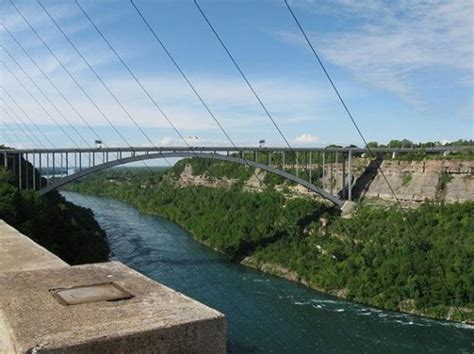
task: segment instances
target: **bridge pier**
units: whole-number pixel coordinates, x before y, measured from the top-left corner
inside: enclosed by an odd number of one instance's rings
[[[300,153],[296,152],[295,158],[296,162],[295,160],[296,164],[296,176],[299,177],[299,154]]]
[[[329,181],[330,187],[329,185],[329,190],[332,195],[333,191],[333,162],[332,160],[333,154],[331,154],[331,158],[330,161],[331,161],[329,165],[330,165],[329,174]]]
[[[28,153],[26,153],[25,156],[26,165],[25,174],[26,181],[25,182],[26,187],[25,187],[28,191],[29,187],[29,166]]]
[[[53,153],[52,156],[52,163],[53,167],[52,165],[53,170],[52,171],[52,175],[53,179],[54,179],[56,172],[55,156],[55,153]]]
[[[342,198],[345,199],[347,198],[346,179],[346,156],[343,152],[342,157]]]
[[[349,181],[348,182],[349,186],[348,191],[348,200],[351,201],[352,201],[352,151],[353,150],[349,149],[348,156],[348,177]]]
[[[32,178],[33,186],[33,190],[36,191],[36,154],[33,154],[32,160],[33,172]]]
[[[312,155],[310,150],[309,155],[309,182],[312,183]]]
[[[326,177],[325,168],[325,152],[323,152],[322,155],[322,187],[324,191],[325,188],[325,175]]]
[[[40,190],[43,186],[41,181],[43,180],[41,179],[42,173],[42,157],[40,152],[38,157],[39,159],[39,175],[40,181],[39,186]]]
[[[18,187],[21,192],[22,188],[22,154],[19,154],[18,157],[18,174],[19,180]]]

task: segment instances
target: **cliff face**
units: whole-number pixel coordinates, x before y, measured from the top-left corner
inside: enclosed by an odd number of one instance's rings
[[[379,164],[398,198],[402,203],[415,204],[427,201],[434,201],[451,203],[456,202],[461,202],[474,199],[474,161],[433,160],[417,161],[387,160],[378,162],[365,158],[356,158],[352,160],[353,194],[354,198],[362,198],[377,199],[385,201],[393,201],[393,196],[386,182],[377,168]],[[324,165],[324,177],[313,172],[313,182],[318,184],[331,193],[342,193],[343,181],[348,184],[348,164],[333,163]],[[240,181],[236,179],[211,177],[193,174],[192,164],[187,164],[176,182],[180,187],[195,186],[202,186],[214,188],[228,188]],[[266,172],[257,170],[258,180],[253,174],[244,184],[245,189],[260,192],[264,187],[261,182],[265,179]],[[315,196],[315,194],[307,191],[304,187],[297,185],[286,186],[288,191],[293,194]],[[275,189],[282,190],[285,185],[276,185]],[[311,166],[314,172],[319,169],[317,164]],[[300,172],[302,177],[308,175],[304,172]]]
[[[381,167],[384,173],[397,196],[401,201],[418,203],[426,200],[435,201],[442,201],[450,203],[455,202],[461,202],[474,199],[474,161],[440,161],[436,160],[416,161],[405,161],[389,160],[382,163]],[[378,173],[366,192],[364,197],[388,200],[394,199],[385,181],[380,173]]]

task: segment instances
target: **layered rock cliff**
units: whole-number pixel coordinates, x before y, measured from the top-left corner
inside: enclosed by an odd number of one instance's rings
[[[351,173],[352,177],[351,182],[354,199],[365,198],[372,200],[393,201],[393,195],[378,167],[380,167],[398,199],[403,203],[416,204],[426,201],[447,202],[445,203],[461,202],[474,199],[474,160],[424,160],[420,161],[388,160],[374,160],[366,158],[355,158],[352,162]],[[347,186],[345,193],[342,185],[349,185],[349,165],[345,162],[328,164],[324,165],[324,174],[322,167],[316,164],[311,166],[313,178],[312,182],[319,185],[333,194],[347,195]],[[182,187],[193,186],[203,186],[217,188],[228,188],[241,181],[236,178],[227,178],[223,176],[210,176],[203,174],[194,174],[192,164],[188,162],[176,182]],[[257,170],[258,179],[254,174],[245,181],[244,188],[259,192],[265,188],[264,181],[267,172]],[[303,187],[285,182],[274,186],[279,190],[285,189],[294,194],[315,194],[309,192]],[[301,170],[300,175],[308,176],[307,171]]]

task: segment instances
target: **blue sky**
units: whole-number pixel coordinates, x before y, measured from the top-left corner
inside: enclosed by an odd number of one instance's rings
[[[295,0],[291,3],[368,140],[386,141],[406,138],[416,141],[474,139],[473,102],[473,44],[472,21],[474,10],[472,0],[451,1]],[[201,5],[280,126],[290,143],[295,145],[362,144],[321,70],[316,63],[282,1],[278,0],[200,0]],[[191,0],[135,0],[137,4],[237,145],[252,145],[263,137],[271,146],[285,144],[219,45]],[[182,133],[193,145],[231,144],[204,109],[153,38],[128,1],[123,0],[81,1],[80,3]],[[72,0],[55,1],[42,0],[44,5],[156,145],[183,145],[179,138],[139,88],[88,22]],[[0,27],[0,42],[88,142],[100,137],[110,146],[125,144],[82,94],[6,0],[0,0],[1,20],[32,56],[93,128],[93,134],[49,84],[5,31]],[[40,131],[35,128],[3,91],[0,105],[10,113],[0,109],[2,137],[7,144],[17,146],[50,145],[50,140],[56,146],[84,146],[83,142],[1,48],[0,59],[25,85],[72,139],[68,138],[30,97],[4,66],[0,66],[2,85],[25,111]],[[17,6],[113,123],[120,128],[126,140],[132,145],[149,145],[146,139],[107,93],[57,30],[35,1],[17,0]],[[12,120],[16,114],[38,135],[33,142]]]

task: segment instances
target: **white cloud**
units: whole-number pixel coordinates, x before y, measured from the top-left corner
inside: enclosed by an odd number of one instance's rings
[[[159,146],[173,146],[174,144],[174,139],[173,139],[169,137],[164,137],[160,142]]]
[[[224,128],[232,131],[251,128],[256,130],[273,127],[271,123],[240,79],[222,77],[218,78],[201,75],[194,82],[200,93]],[[254,82],[255,86],[261,89],[263,99],[271,110],[278,124],[283,125],[291,125],[315,119],[318,107],[322,107],[331,98],[327,92],[315,85],[288,79],[263,78]],[[152,76],[142,79],[143,84],[163,109],[172,123],[179,129],[200,131],[204,130],[221,131],[215,122],[209,115],[180,77],[165,75],[167,76]],[[143,127],[171,128],[166,120],[135,83],[127,78],[120,77],[107,80],[107,83],[136,121]],[[134,126],[132,122],[98,82],[88,75],[79,75],[81,83],[113,123],[122,126]],[[102,126],[108,124],[80,92],[71,80],[62,75],[54,75],[53,80],[92,126]],[[6,72],[3,85],[36,123],[50,123],[51,119],[37,106],[10,74]],[[60,110],[71,116],[80,124],[81,122],[62,99],[57,94],[43,78],[34,78]],[[54,109],[49,106],[42,96],[13,64],[9,63],[10,67],[21,80],[38,99],[58,119]]]
[[[189,136],[184,138],[187,143],[192,146],[195,145],[193,146],[199,145],[203,143],[203,139],[201,137],[197,136]]]
[[[307,133],[303,133],[303,134],[295,138],[294,142],[301,144],[314,143],[320,140],[319,139],[319,138],[313,135]]]
[[[351,17],[350,23],[363,23],[355,28],[347,28],[347,22],[340,31],[331,33],[310,33],[311,40],[324,57],[331,62],[350,71],[357,80],[373,87],[394,93],[412,104],[420,106],[423,100],[423,95],[419,93],[415,76],[419,74],[423,77],[437,76],[442,69],[453,70],[457,75],[450,77],[459,77],[457,84],[464,85],[472,84],[474,51],[472,24],[474,13],[473,1],[446,1],[442,0],[424,1],[411,1],[403,0],[387,2],[367,0],[355,1],[351,0],[323,1],[304,0],[295,2],[295,4],[319,13],[328,12],[338,20]],[[292,32],[278,32],[277,36],[283,41],[307,47],[298,31]]]

